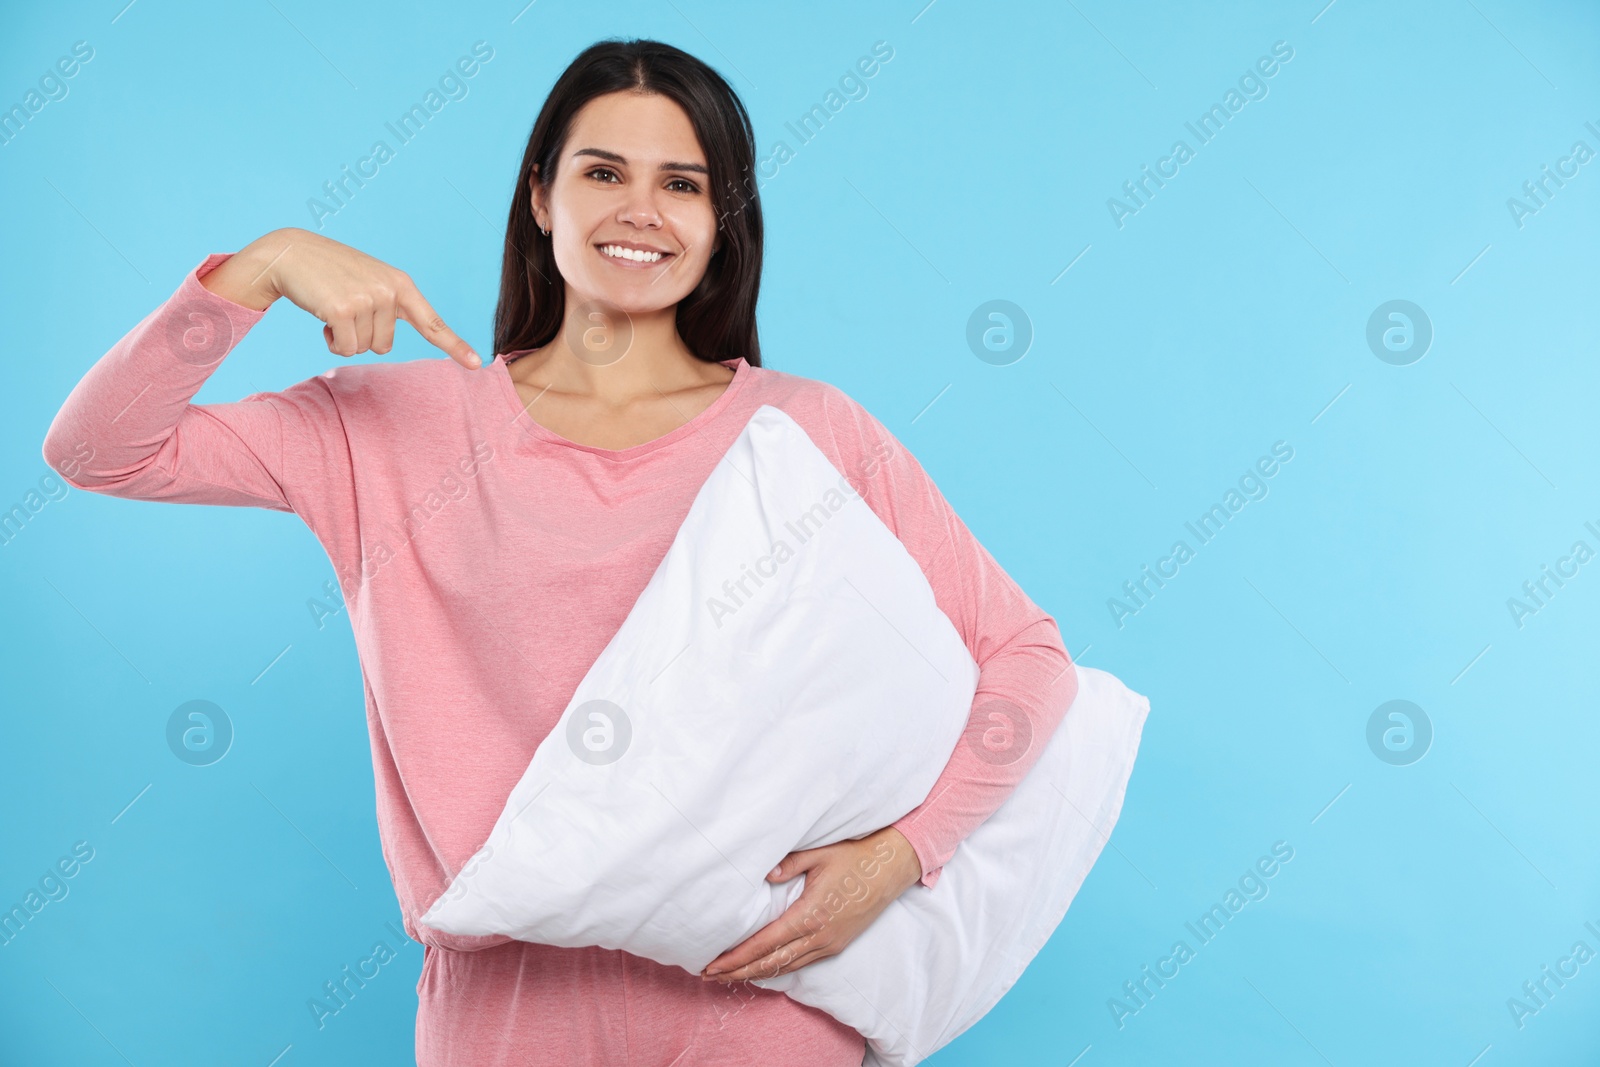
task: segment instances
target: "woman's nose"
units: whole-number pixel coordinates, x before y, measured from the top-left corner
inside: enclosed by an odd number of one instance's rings
[[[657,197],[658,193],[653,187],[639,185],[632,188],[619,214],[620,219],[640,226],[659,227],[662,223]]]

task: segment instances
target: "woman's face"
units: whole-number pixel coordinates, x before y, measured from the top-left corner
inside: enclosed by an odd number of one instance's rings
[[[557,164],[554,182],[546,198],[536,176],[531,179],[535,219],[550,232],[556,262],[568,291],[569,305],[598,300],[633,315],[671,307],[689,294],[699,282],[718,242],[705,158],[686,112],[676,103],[662,95],[616,92],[593,98],[576,114]],[[638,259],[618,256],[619,248],[645,254]]]

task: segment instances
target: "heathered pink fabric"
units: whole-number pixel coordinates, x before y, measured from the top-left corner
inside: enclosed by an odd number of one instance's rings
[[[189,402],[222,359],[264,314],[212,294],[198,280],[231,254],[212,254],[187,274],[176,292],[92,365],[56,415],[43,445],[45,460],[76,488],[141,500],[261,507],[299,514],[326,551],[343,590],[365,684],[381,843],[408,933],[426,946],[416,1031],[418,1064],[732,1064],[857,1065],[865,1052],[861,1035],[814,1009],[746,983],[730,987],[614,950],[557,948],[494,937],[461,937],[419,926],[418,919],[488,835],[511,788],[663,558],[698,490],[758,406],[771,403],[793,417],[916,559],[981,670],[973,723],[925,802],[897,822],[927,872],[908,892],[929,892],[960,841],[1003,802],[1043,749],[1037,742],[1010,762],[981,754],[983,733],[996,727],[980,706],[1003,698],[1029,717],[1017,734],[1047,739],[1075,697],[1076,681],[1054,620],[1024,594],[956,516],[917,461],[874,417],[835,386],[733,359],[733,382],[709,408],[661,438],[620,451],[575,444],[538,425],[524,412],[502,355],[476,372],[443,358],[345,364],[281,390],[214,405]]]

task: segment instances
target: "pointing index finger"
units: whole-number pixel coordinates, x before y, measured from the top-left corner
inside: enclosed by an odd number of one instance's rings
[[[402,291],[397,302],[398,315],[413,326],[425,340],[444,351],[460,364],[470,369],[475,369],[483,365],[483,361],[465,341],[453,332],[414,286],[408,286]]]

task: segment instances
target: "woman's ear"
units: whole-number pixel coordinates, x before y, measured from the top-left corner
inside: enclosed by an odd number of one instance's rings
[[[544,189],[540,182],[538,172],[538,164],[533,164],[533,174],[529,177],[530,201],[530,209],[537,225],[543,230],[548,229],[546,225],[540,218],[541,214],[545,213],[547,208],[544,202]]]

